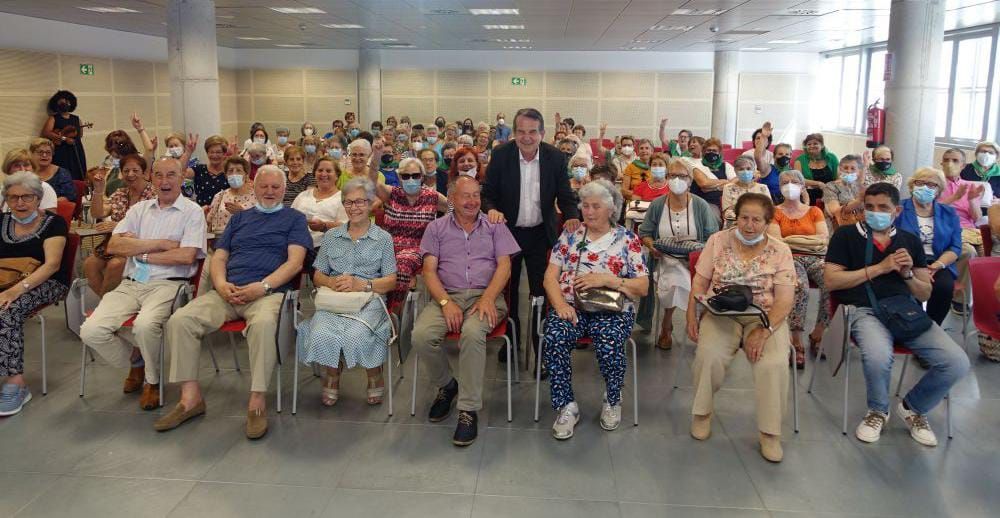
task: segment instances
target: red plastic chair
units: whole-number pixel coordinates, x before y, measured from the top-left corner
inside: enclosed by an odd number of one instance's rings
[[[722,149],[725,150],[732,149],[733,147],[731,144],[725,143],[722,145]]]
[[[980,232],[982,237],[982,243],[984,255],[986,257],[992,256],[993,243],[992,232],[990,227],[987,223],[979,227]]]
[[[743,150],[752,149],[753,149],[754,145],[754,143],[751,139],[751,141],[742,141],[742,146]]]
[[[82,221],[83,210],[84,206],[83,202],[88,190],[88,185],[85,181],[79,180],[73,180],[76,196],[76,208],[73,215],[74,219]]]
[[[722,154],[724,161],[731,164],[737,158],[743,154],[744,150],[735,148],[731,148],[733,149],[723,150]]]
[[[972,285],[981,287],[973,292],[973,299],[972,312],[974,325],[980,332],[989,336],[994,339],[1000,340],[1000,302],[992,289],[1000,275],[1000,257],[983,257],[981,258],[971,258],[969,267]]]
[[[46,342],[45,326],[46,320],[42,311],[52,305],[65,300],[65,294],[61,299],[50,304],[44,304],[35,308],[27,318],[35,317],[39,320],[41,335],[42,388],[42,396],[47,395],[47,365]],[[69,279],[71,282],[75,275],[75,258],[81,242],[80,236],[74,233],[68,233],[67,239],[63,252],[61,269],[67,270]]]
[[[204,264],[204,259],[198,259],[195,274],[189,278],[188,283],[178,286],[172,305],[170,315],[191,300],[198,289]],[[164,398],[164,387],[166,383],[164,379],[165,369],[164,365],[165,351],[165,335],[161,337],[159,352],[160,377],[159,390],[159,402],[162,407]],[[86,367],[87,345],[81,341],[81,361],[80,390],[79,397],[83,398],[85,394]],[[121,325],[122,329],[133,327],[138,312],[127,319]],[[87,289],[87,284],[83,283],[79,289]],[[92,315],[93,311],[89,311],[84,313],[88,317]]]
[[[804,151],[800,149],[795,149],[791,151],[790,159],[792,164],[794,164],[796,160]]]
[[[73,202],[62,200],[57,201],[56,213],[65,220],[67,227],[71,226],[74,214],[76,210],[77,204]]]

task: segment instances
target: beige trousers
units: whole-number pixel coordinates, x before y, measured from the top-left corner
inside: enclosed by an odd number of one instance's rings
[[[166,339],[172,355],[169,376],[169,382],[197,381],[200,362],[201,341],[203,336],[220,328],[225,322],[242,318],[248,323],[245,332],[249,348],[251,368],[251,392],[266,392],[277,358],[276,332],[283,293],[274,293],[244,305],[234,306],[225,301],[216,291],[212,290],[183,307],[172,316],[166,326]]]
[[[739,350],[742,342],[754,328],[761,326],[758,318],[738,320],[706,313],[700,322],[699,335],[693,369],[695,392],[692,414],[703,416],[712,414],[714,407],[713,400],[714,394],[723,384],[727,368]],[[780,436],[782,418],[787,406],[787,395],[789,383],[789,357],[791,346],[787,323],[783,322],[765,342],[762,357],[752,366],[755,388],[757,417],[759,432]]]
[[[125,278],[113,291],[106,293],[92,315],[81,325],[80,336],[82,341],[115,367],[126,368],[130,366],[133,346],[138,347],[145,363],[145,381],[150,384],[159,384],[159,349],[165,323],[170,316],[171,308],[179,287],[185,282],[163,280],[141,283]],[[122,327],[122,322],[137,314],[131,329]]]
[[[477,315],[469,316],[468,311],[479,300],[483,290],[465,290],[459,292],[449,293],[451,300],[450,304],[456,304],[465,314],[458,343],[458,382],[459,388],[457,408],[464,411],[479,411],[482,407],[482,397],[486,356],[486,337],[493,329],[486,320],[480,320]],[[431,382],[437,387],[443,387],[449,383],[453,376],[455,354],[449,354],[442,345],[448,329],[441,307],[435,302],[430,302],[421,313],[416,320],[412,334],[412,342],[429,370]],[[507,308],[502,293],[495,300],[499,322],[507,317]]]
[[[977,257],[977,249],[971,244],[964,242],[962,246],[962,252],[956,262],[956,266],[958,275],[954,285],[957,287],[961,286],[963,290],[967,287],[969,271],[968,265],[971,258]],[[962,292],[957,292],[953,298],[954,302],[964,303]]]

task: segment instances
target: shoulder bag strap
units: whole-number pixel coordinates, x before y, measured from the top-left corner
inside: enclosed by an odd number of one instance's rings
[[[870,267],[873,257],[874,238],[872,230],[869,227],[867,234],[864,268]],[[864,285],[872,310],[880,317],[881,317],[876,298],[872,288],[872,283],[870,278],[865,281]]]

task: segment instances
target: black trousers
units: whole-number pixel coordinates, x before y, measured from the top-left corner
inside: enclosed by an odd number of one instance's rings
[[[513,318],[518,330],[522,329],[519,310],[520,296],[519,292],[522,263],[527,272],[530,297],[545,296],[543,285],[544,275],[548,262],[548,254],[552,244],[548,242],[547,236],[543,224],[531,228],[516,227],[512,228],[512,233],[521,249],[521,253],[513,259],[511,271],[511,297],[509,315]],[[538,346],[538,334],[533,327],[528,330],[536,353]],[[535,326],[533,321],[530,326]]]
[[[936,274],[932,280],[932,291],[926,307],[926,311],[928,315],[933,321],[939,325],[944,321],[950,309],[953,298],[954,285],[956,280],[949,270],[941,270]]]

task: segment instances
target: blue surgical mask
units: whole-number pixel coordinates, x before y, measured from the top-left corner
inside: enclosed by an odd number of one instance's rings
[[[12,211],[10,216],[18,223],[23,225],[27,225],[31,223],[38,217],[39,213],[37,210],[30,212],[30,214],[24,218],[20,218],[16,216]]]
[[[279,144],[283,146],[287,144],[288,142],[288,137],[286,136],[278,136],[277,140]]]
[[[406,135],[401,133],[397,137],[397,141],[401,142],[405,142],[407,140],[407,136]]]
[[[754,238],[748,240],[742,233],[742,231],[737,228],[735,234],[738,240],[742,243],[747,246],[753,246],[759,243],[765,239],[765,236],[763,232]]]
[[[926,186],[919,186],[912,190],[912,197],[922,204],[929,204],[933,202],[938,191],[934,188]]]
[[[316,153],[316,149],[317,149],[316,145],[310,144],[304,146],[304,149],[307,154],[312,154]]]
[[[410,195],[414,195],[420,192],[422,185],[421,180],[417,179],[410,179],[406,180],[402,180],[401,185],[405,193]]]
[[[660,180],[664,179],[666,176],[666,167],[660,166],[650,167],[651,174],[655,179]]]
[[[356,128],[352,128],[348,133],[351,138],[357,138],[361,131]]]
[[[754,172],[751,170],[741,170],[737,172],[739,180],[744,183],[749,183],[753,181],[754,176]]]
[[[572,172],[573,176],[576,180],[581,181],[586,177],[587,171],[586,167],[577,166],[572,168]]]
[[[244,183],[244,179],[243,175],[236,174],[238,175],[227,175],[227,180],[230,187],[234,189],[239,189],[243,187]]]
[[[333,149],[328,149],[328,155],[333,158],[336,159],[340,159],[342,156],[342,149],[338,148],[331,148]]]
[[[892,213],[870,211],[866,210],[864,213],[865,217],[865,221],[869,227],[876,231],[883,231],[889,228],[892,224]]]
[[[251,163],[257,166],[261,166],[265,164],[266,160],[266,157],[259,157],[261,158],[251,159]]]
[[[280,202],[273,207],[267,208],[263,206],[260,202],[256,202],[256,209],[261,212],[267,214],[275,213],[281,210],[283,206]]]
[[[430,144],[435,144],[437,141],[438,137],[436,136],[427,136],[427,142]]]
[[[845,182],[849,184],[853,184],[857,181],[857,177],[858,177],[857,173],[846,173],[841,175],[841,177]]]

